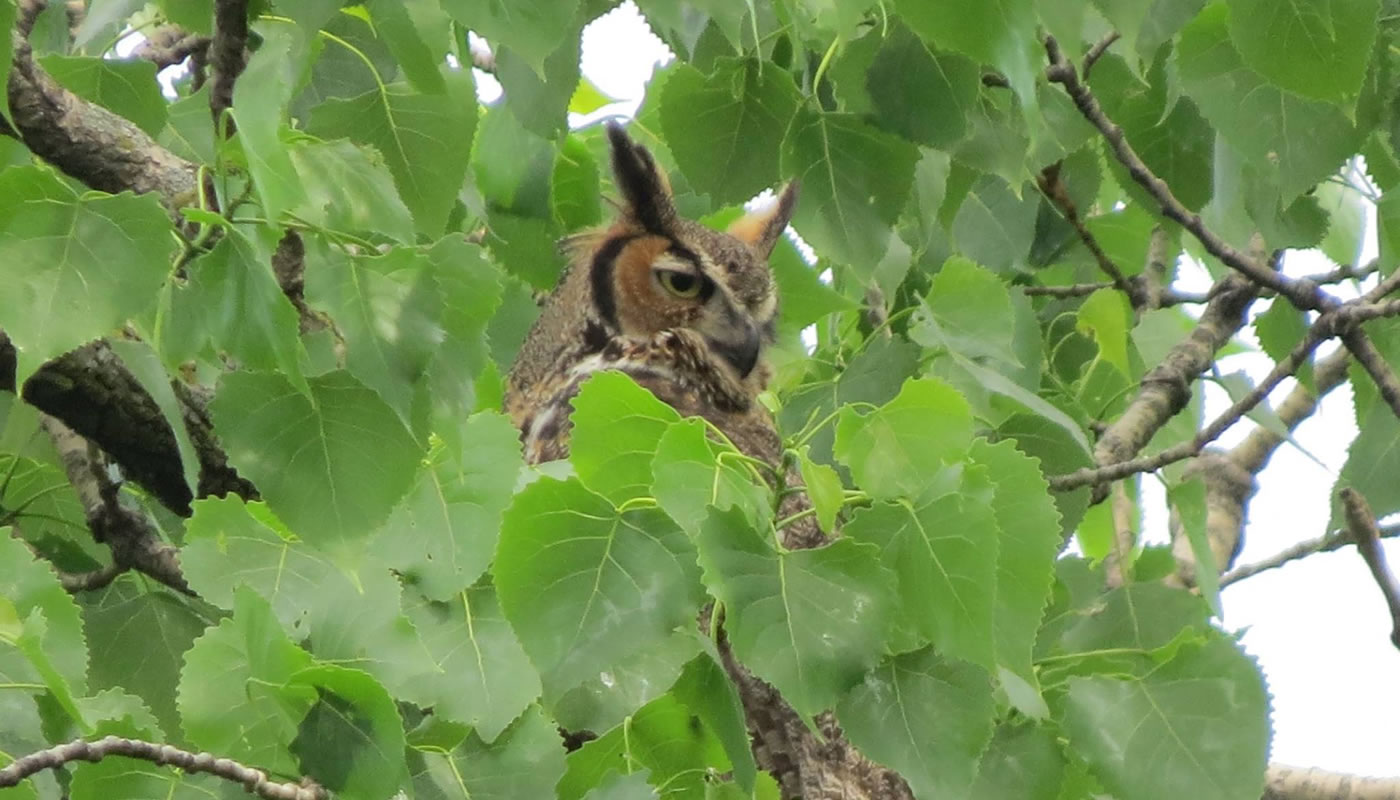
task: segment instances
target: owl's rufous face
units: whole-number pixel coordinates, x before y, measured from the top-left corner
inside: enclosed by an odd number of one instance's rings
[[[772,339],[778,301],[766,260],[790,219],[797,196],[796,184],[788,184],[769,208],[739,218],[722,233],[677,216],[667,180],[646,148],[632,141],[618,125],[608,123],[615,179],[624,196],[623,214],[587,255],[594,300],[604,321],[624,335],[642,338],[667,329],[686,328],[700,332],[713,352],[722,357],[743,379],[755,368],[763,347]]]

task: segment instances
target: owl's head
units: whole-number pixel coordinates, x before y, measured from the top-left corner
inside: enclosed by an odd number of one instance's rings
[[[669,329],[688,328],[702,335],[712,351],[730,365],[742,380],[754,371],[763,348],[772,341],[777,313],[777,297],[767,260],[792,215],[797,197],[797,184],[788,183],[769,207],[736,220],[722,233],[677,215],[668,180],[646,148],[630,139],[618,124],[607,124],[615,180],[623,199],[620,218],[603,233],[580,237],[570,248],[588,271],[595,308],[602,324],[612,333],[641,338]]]

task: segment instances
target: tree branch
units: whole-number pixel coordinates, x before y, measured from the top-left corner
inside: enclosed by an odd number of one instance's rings
[[[35,154],[94,189],[115,193],[126,191],[157,193],[171,213],[196,201],[195,166],[160,146],[135,124],[99,106],[84,101],[58,84],[34,61],[29,43],[17,33],[13,33],[14,55],[8,86],[8,97],[15,128],[0,123],[0,132],[20,138]]]
[[[248,36],[248,0],[216,0],[214,36],[209,51],[209,57],[213,70],[210,103],[216,129],[230,136],[235,130],[232,118],[225,119],[225,112],[232,108],[235,83],[246,65],[245,49]]]
[[[1262,288],[1268,288],[1287,298],[1301,309],[1323,311],[1333,309],[1339,302],[1319,292],[1315,284],[1287,279],[1269,265],[1234,248],[1206,228],[1199,215],[1190,211],[1176,198],[1167,184],[1150,170],[1127,141],[1122,128],[1109,119],[1093,94],[1080,80],[1073,64],[1066,60],[1054,36],[1046,36],[1044,44],[1050,65],[1045,69],[1049,82],[1062,84],[1080,112],[1104,137],[1118,161],[1127,169],[1133,179],[1157,202],[1163,215],[1186,228],[1209,253]]]
[[[190,57],[207,52],[211,41],[210,37],[190,33],[175,25],[164,25],[149,34],[146,40],[133,51],[133,57],[154,63],[158,71],[180,64]]]
[[[1261,800],[1397,800],[1400,796],[1400,779],[1362,777],[1313,768],[1309,769],[1275,764],[1269,766],[1266,781],[1266,788]]]
[[[1157,431],[1190,401],[1192,382],[1214,362],[1215,354],[1245,323],[1245,311],[1257,296],[1257,288],[1239,276],[1229,276],[1223,282],[1227,284],[1207,306],[1197,326],[1187,338],[1174,347],[1163,361],[1144,376],[1138,393],[1125,410],[1100,436],[1095,448],[1095,461],[1100,466],[1050,478],[1052,490],[1063,491],[1119,478],[1195,455],[1209,440],[1201,442],[1199,446],[1182,448],[1180,454],[1165,453],[1151,459],[1129,460],[1143,448]]]
[[[1084,468],[1076,472],[1050,477],[1050,487],[1056,491],[1066,491],[1089,485],[1115,480],[1137,473],[1156,470],[1164,466],[1196,455],[1267,396],[1283,380],[1292,375],[1321,342],[1328,327],[1324,322],[1329,317],[1323,316],[1313,327],[1308,334],[1256,387],[1230,407],[1189,441],[1164,450],[1155,455],[1122,461],[1111,461],[1098,468]]]
[[[93,445],[55,418],[44,414],[41,424],[53,440],[68,478],[78,495],[94,539],[110,547],[115,567],[111,570],[101,570],[76,578],[71,582],[80,586],[112,580],[124,568],[135,569],[180,592],[194,596],[180,569],[175,548],[160,541],[152,524],[145,515],[122,504],[118,486],[108,474],[100,452]]]
[[[1343,507],[1350,536],[1357,546],[1358,551],[1366,563],[1388,606],[1393,622],[1391,642],[1400,649],[1400,583],[1389,569],[1381,542],[1381,534],[1375,516],[1363,496],[1352,488],[1343,488],[1339,494]]]
[[[1282,550],[1270,557],[1232,569],[1220,578],[1221,587],[1238,582],[1264,572],[1281,567],[1289,563],[1318,553],[1335,551],[1355,543],[1345,530],[1339,529],[1327,533],[1323,536],[1302,541]],[[1400,537],[1400,523],[1377,527],[1379,538],[1384,539]]]
[[[190,773],[204,773],[243,785],[245,790],[265,800],[329,800],[330,794],[316,782],[305,777],[300,784],[274,782],[262,771],[225,758],[218,758],[206,752],[196,754],[167,745],[113,736],[108,736],[96,742],[77,740],[23,756],[0,770],[0,787],[15,787],[23,780],[45,770],[57,768],[76,761],[98,762],[107,757],[118,756],[147,761],[161,766],[170,765]]]

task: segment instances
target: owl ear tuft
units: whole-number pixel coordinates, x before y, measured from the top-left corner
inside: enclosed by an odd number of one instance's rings
[[[616,183],[623,196],[625,213],[650,233],[665,234],[671,230],[676,217],[669,181],[647,148],[631,139],[616,121],[608,121],[605,127],[611,147],[613,171]]]
[[[769,255],[786,228],[793,214],[798,196],[799,183],[795,180],[785,185],[779,192],[775,202],[764,209],[747,214],[734,221],[727,229],[728,233],[738,239],[747,243],[765,257]]]

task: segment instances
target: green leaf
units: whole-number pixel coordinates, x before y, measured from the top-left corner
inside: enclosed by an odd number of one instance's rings
[[[351,544],[376,528],[411,485],[421,452],[390,406],[369,388],[342,370],[308,379],[310,396],[300,394],[284,376],[262,373],[232,373],[224,375],[210,409],[231,463],[258,486],[262,496],[295,533],[317,547]]]
[[[1348,450],[1347,460],[1342,469],[1333,492],[1333,509],[1327,530],[1346,527],[1336,490],[1349,487],[1357,491],[1382,515],[1400,508],[1400,483],[1394,480],[1395,470],[1400,469],[1400,422],[1386,403],[1376,400],[1364,411],[1358,411],[1358,429],[1364,433],[1353,440]]]
[[[556,139],[560,133],[568,130],[568,106],[580,79],[580,55],[581,39],[578,33],[571,32],[544,60],[542,73],[507,46],[496,49],[496,76],[505,92],[505,107],[528,130],[548,139]]]
[[[380,233],[401,242],[414,242],[414,224],[409,210],[397,194],[391,175],[377,154],[351,142],[342,140],[322,143],[297,143],[287,149],[305,196],[305,201],[294,205],[292,213],[312,224],[335,231],[352,233],[369,232]]]
[[[565,752],[555,726],[537,707],[526,711],[504,734],[488,743],[474,731],[448,752],[426,748],[419,752],[423,764],[413,776],[415,796],[424,800],[445,800],[470,796],[474,800],[514,800],[518,798],[553,797],[555,784],[565,772]]]
[[[505,286],[499,269],[488,260],[483,249],[461,237],[450,235],[435,243],[428,253],[432,264],[433,278],[444,301],[440,323],[444,339],[436,346],[429,368],[429,383],[434,404],[439,413],[457,420],[469,415],[479,407],[476,381],[492,363],[490,345],[501,345],[487,336],[487,327],[518,310],[513,308],[496,314],[503,303]],[[524,324],[532,324],[536,310],[532,305],[518,316]],[[450,439],[451,426],[442,426],[437,431]]]
[[[1204,644],[1184,646],[1177,656],[1141,678],[1126,679],[1104,676],[1072,677],[1064,701],[1064,729],[1071,743],[1114,795],[1154,800],[1189,796],[1206,800],[1230,800],[1262,794],[1269,738],[1269,701],[1257,666],[1222,635],[1211,636]]]
[[[963,53],[976,62],[994,67],[1007,78],[1020,101],[1029,120],[1037,113],[1035,83],[1041,68],[1036,33],[1037,15],[1031,0],[955,0],[931,3],[920,0],[901,0],[896,6],[913,30],[927,41],[935,41],[942,47]]]
[[[883,40],[865,76],[865,86],[879,125],[909,140],[938,148],[947,148],[961,140],[967,131],[966,115],[978,97],[981,75],[978,64],[957,53],[935,52],[906,27],[897,23]]]
[[[617,98],[612,97],[601,90],[596,85],[589,77],[583,76],[579,81],[578,85],[570,99],[568,107],[569,113],[583,115],[591,114],[608,105],[618,102]]]
[[[568,757],[568,770],[558,785],[557,796],[563,800],[600,796],[597,791],[585,793],[592,787],[608,787],[614,770],[641,776],[658,788],[664,797],[703,797],[707,773],[727,770],[728,764],[720,744],[691,711],[673,695],[666,694],[649,703],[621,725],[605,733]]]
[[[344,363],[352,375],[373,389],[393,407],[401,420],[417,433],[422,433],[427,371],[445,335],[439,322],[444,312],[443,298],[434,278],[437,271],[427,254],[415,249],[395,248],[382,255],[349,255],[321,243],[318,255],[323,259],[310,270],[306,284],[306,299],[312,306],[328,309],[345,343]]]
[[[627,375],[619,372],[601,372],[589,377],[571,403],[574,410],[570,417],[574,426],[570,438],[570,460],[584,485],[615,503],[649,495],[652,482],[652,461],[656,454],[658,441],[669,424],[680,419],[679,414]]]
[[[854,309],[859,305],[833,289],[820,278],[821,265],[807,264],[791,241],[784,237],[777,244],[769,257],[769,266],[778,289],[779,302],[779,331],[794,334],[832,313]]]
[[[621,511],[574,479],[563,481],[543,477],[520,492],[505,514],[496,556],[495,575],[502,608],[551,692],[570,688],[620,660],[665,638],[675,627],[690,623],[701,596],[693,548],[685,532],[655,508]]]
[[[778,158],[783,136],[799,104],[800,96],[790,74],[770,63],[765,65],[756,59],[718,59],[708,75],[685,63],[673,68],[661,95],[660,115],[665,137],[678,166],[692,185],[719,204],[744,202],[779,181]]]
[[[1074,623],[1067,626],[1057,640],[1051,643],[1050,654],[1080,656],[1080,664],[1059,658],[1060,668],[1075,674],[1090,674],[1097,671],[1130,674],[1149,672],[1158,666],[1157,662],[1141,658],[1157,652],[1171,654],[1171,648],[1181,640],[1196,637],[1208,631],[1209,609],[1201,598],[1183,590],[1157,583],[1130,585],[1102,594],[1086,612],[1080,612]]]
[[[1307,97],[1343,105],[1354,102],[1360,90],[1376,34],[1380,0],[1354,0],[1338,3],[1276,3],[1269,0],[1228,0],[1231,40],[1244,62],[1272,84]]]
[[[976,181],[959,208],[952,224],[952,232],[958,251],[974,261],[1000,273],[1006,273],[1025,270],[1034,234],[1034,226],[1039,200],[1028,191],[1018,198],[1004,179],[993,175],[982,175]]]
[[[298,539],[261,502],[247,503],[231,494],[223,498],[209,497],[193,503],[193,513],[186,526],[186,541],[180,556],[182,570],[192,587],[209,602],[223,608],[233,608],[237,587],[246,585],[267,601],[286,630],[305,629],[304,617],[316,604],[328,582],[338,575],[338,570],[325,556]]]
[[[1316,188],[1315,196],[1329,216],[1329,227],[1320,247],[1326,256],[1339,265],[1360,264],[1363,244],[1363,236],[1367,234],[1367,198],[1351,184],[1338,181],[1325,181]]]
[[[93,102],[125,118],[151,136],[157,135],[166,124],[168,104],[161,92],[154,63],[142,60],[122,60],[82,56],[48,55],[39,59],[39,63],[53,78],[80,98]]]
[[[536,73],[544,73],[546,60],[574,28],[578,0],[514,0],[507,5],[490,0],[444,0],[443,8],[460,24],[476,32],[494,45],[501,45],[519,53]]]
[[[73,47],[82,48],[89,43],[122,32],[129,17],[142,9],[145,0],[96,0],[88,5],[88,9],[73,35]],[[11,28],[7,23],[5,29]]]
[[[157,6],[169,21],[191,31],[208,35],[212,34],[213,12],[213,0],[157,0]]]
[[[84,719],[92,726],[95,735],[112,733],[161,741],[165,737],[155,717],[140,698],[120,690],[110,689],[76,701]]]
[[[453,676],[440,670],[419,633],[403,611],[403,587],[395,575],[374,564],[350,573],[336,573],[330,576],[309,616],[308,645],[318,660],[365,671],[397,699],[426,709],[449,701],[449,697],[462,689]]]
[[[953,350],[968,358],[989,358],[994,361],[1014,365],[1020,363],[1013,349],[1014,318],[1009,293],[1005,284],[992,272],[965,258],[955,256],[948,260],[934,277],[932,285],[910,331],[911,339],[927,347]]]
[[[175,287],[165,326],[157,331],[161,357],[169,369],[202,355],[207,346],[234,359],[243,367],[261,370],[275,370],[300,383],[298,312],[281,289],[271,267],[271,253],[236,230],[226,230],[213,248],[190,263],[186,285]]]
[[[1219,579],[1222,567],[1228,566],[1217,563],[1207,529],[1207,488],[1202,477],[1198,475],[1171,488],[1168,493],[1168,501],[1188,539],[1194,562],[1194,578],[1202,596],[1210,606],[1216,616],[1223,616],[1220,595]]]
[[[390,171],[403,203],[410,209],[417,231],[432,238],[442,234],[466,175],[477,121],[477,100],[470,70],[443,71],[446,95],[423,94],[400,82],[346,99],[328,99],[313,109],[307,130],[324,138],[343,138],[378,149]]]
[[[297,35],[292,26],[272,25],[260,31],[263,37],[262,45],[254,52],[235,87],[232,114],[237,124],[238,136],[247,160],[249,173],[267,219],[279,219],[283,212],[305,201],[306,196],[281,134],[286,108],[299,81],[299,67],[292,59]]]
[[[707,654],[696,657],[688,664],[672,690],[673,695],[704,723],[721,743],[731,763],[735,782],[749,794],[753,792],[757,774],[745,721],[743,706],[733,683],[712,657]]]
[[[795,210],[794,225],[819,254],[841,263],[872,270],[886,251],[890,232],[910,192],[915,164],[919,159],[918,149],[912,144],[867,125],[854,115],[801,109],[791,122],[784,139],[780,170],[802,181],[803,198]]]
[[[550,187],[557,153],[551,142],[524,128],[515,116],[493,108],[481,122],[479,134],[474,143],[474,155],[471,163],[477,187],[491,207],[530,217],[551,218]]]
[[[842,700],[836,711],[846,736],[866,755],[897,771],[918,797],[966,797],[976,775],[981,753],[992,737],[995,708],[991,681],[985,669],[941,657],[930,647],[915,652],[891,657],[866,676],[864,682]]]
[[[1133,374],[1128,355],[1128,334],[1132,324],[1131,308],[1123,294],[1113,289],[1107,288],[1096,291],[1083,302],[1078,310],[1076,329],[1090,335],[1098,345],[1100,358],[1117,368],[1124,377],[1132,378]]]
[[[702,419],[690,418],[670,425],[657,442],[651,468],[654,478],[650,489],[665,512],[693,536],[698,533],[712,506],[722,509],[738,506],[756,523],[768,521],[772,512],[771,492],[760,475],[755,474],[753,468],[734,458],[737,452],[708,438],[709,427]]]
[[[1126,137],[1146,165],[1169,185],[1174,195],[1189,209],[1200,210],[1211,198],[1214,190],[1213,181],[1215,130],[1202,116],[1195,102],[1179,96],[1181,89],[1167,48],[1162,48],[1145,75],[1139,77],[1130,62],[1108,54],[1095,65],[1094,86],[1108,106],[1106,110],[1112,119],[1123,128]],[[1155,206],[1116,159],[1109,159],[1110,168],[1119,182],[1148,209]],[[1126,258],[1110,253],[1127,275],[1139,272],[1143,259]],[[1155,225],[1156,221],[1135,204],[1125,211]],[[1146,237],[1138,236],[1132,240],[1145,249]],[[1121,213],[1098,217],[1119,218]]]
[[[74,601],[63,588],[50,566],[30,552],[23,541],[11,535],[11,528],[0,528],[0,597],[8,606],[0,615],[9,619],[0,620],[0,668],[8,668],[13,662],[13,655],[5,652],[14,644],[6,627],[17,626],[34,613],[41,614],[44,625],[44,634],[36,644],[52,667],[66,682],[74,694],[81,695],[87,692],[88,648],[84,635],[84,622]]]
[[[185,652],[211,622],[199,608],[162,588],[150,588],[139,578],[129,575],[120,578],[101,592],[84,599],[84,626],[89,635],[90,679],[93,690],[119,687],[140,697],[157,717],[163,730],[173,735],[181,729],[176,703],[176,689]],[[127,630],[158,632],[134,648]]]
[[[99,568],[109,556],[108,546],[92,541],[82,504],[63,470],[51,464],[42,464],[19,456],[17,464],[8,458],[0,460],[0,469],[9,476],[0,493],[0,513],[12,518],[20,527],[19,534],[35,549],[35,553],[50,561],[54,566],[67,571],[83,571]]]
[[[287,690],[299,694],[310,691],[320,698],[300,722],[297,737],[288,749],[298,757],[302,773],[316,776],[319,783],[346,800],[380,800],[393,794],[408,778],[404,759],[405,737],[398,709],[392,697],[365,672],[330,664],[321,664],[304,669],[290,677]]]
[[[890,574],[880,566],[878,549],[845,537],[816,549],[776,552],[770,537],[755,529],[739,510],[713,511],[699,534],[698,544],[706,585],[725,608],[727,631],[737,659],[777,688],[797,711],[808,716],[830,707],[877,662],[885,642],[891,619]]]
[[[47,167],[10,167],[0,174],[0,279],[7,287],[5,330],[17,351],[16,384],[22,384],[41,363],[101,335],[149,307],[167,274],[173,246],[171,222],[154,195],[76,193]]]
[[[1275,176],[1284,201],[1289,201],[1332,173],[1360,146],[1361,140],[1342,108],[1302,97],[1275,87],[1245,65],[1230,43],[1226,30],[1229,12],[1223,4],[1207,6],[1183,32],[1175,55],[1182,85],[1223,139],[1264,174]]]
[[[798,463],[806,494],[814,509],[820,526],[823,532],[829,534],[834,532],[836,518],[844,503],[844,486],[836,470],[827,465],[813,462],[805,448],[799,455]]]
[[[458,596],[485,573],[494,552],[504,509],[511,501],[522,464],[519,434],[507,418],[495,412],[481,412],[467,419],[460,432],[461,445],[434,448],[427,468],[418,473],[417,482],[378,533],[374,548],[379,562],[407,578],[430,600],[445,601]]]
[[[644,770],[627,775],[612,775],[595,789],[585,796],[585,800],[651,800],[660,796],[651,788],[649,773]]]
[[[574,230],[602,223],[602,209],[600,197],[600,176],[597,161],[582,138],[572,134],[565,137],[559,148],[551,179],[551,204],[554,215],[558,218],[566,230]]]
[[[998,726],[989,746],[983,755],[975,784],[968,797],[972,800],[1002,800],[1012,797],[1027,800],[1060,800],[1061,777],[1065,770],[1064,757],[1052,731],[1045,727],[1027,724],[1023,721],[1018,724],[1004,723]]]
[[[984,468],[995,487],[993,508],[1002,543],[997,554],[995,628],[997,662],[1034,687],[1038,682],[1031,664],[1031,655],[1053,582],[1053,564],[1062,544],[1061,519],[1038,461],[1021,453],[1010,440],[993,444],[980,439],[973,443],[971,454],[973,461]]]
[[[662,695],[676,683],[686,665],[700,653],[702,641],[696,632],[683,626],[661,642],[635,654],[558,696],[544,698],[551,713],[560,726],[569,731],[600,731],[612,728],[635,714],[639,708]],[[697,716],[703,716],[702,711],[692,709]]]
[[[409,596],[405,602],[405,614],[415,627],[431,657],[435,676],[444,682],[438,701],[433,704],[434,715],[438,718],[470,725],[484,741],[494,741],[541,693],[539,676],[501,612],[495,589],[488,583],[484,582],[459,592],[447,602],[434,602],[418,596]]]
[[[288,687],[293,675],[312,665],[312,656],[289,639],[274,616],[271,606],[252,588],[239,588],[235,594],[233,615],[206,631],[185,654],[180,677],[177,704],[185,734],[194,747],[286,774],[297,774],[301,769],[287,749],[297,734],[297,725],[317,701],[316,692],[306,687]]]
[[[396,59],[404,75],[421,93],[444,94],[447,88],[439,69],[447,52],[450,35],[450,21],[437,2],[422,0],[369,0],[366,6],[375,30],[384,40]]]
[[[967,401],[953,388],[937,379],[906,380],[899,394],[887,404],[870,414],[862,416],[848,406],[842,408],[837,426],[835,452],[837,457],[850,468],[858,486],[878,498],[917,497],[923,494],[929,477],[945,464],[962,458],[971,442],[973,422]]]
[[[882,502],[856,512],[843,533],[854,541],[875,544],[883,562],[897,577],[897,591],[903,607],[902,625],[916,636],[913,647],[930,640],[941,653],[974,662],[990,670],[995,667],[997,641],[992,637],[997,611],[997,569],[1001,535],[993,509],[994,487],[983,468],[966,469],[950,468],[935,477],[935,471],[924,472],[925,492],[917,501]]]

